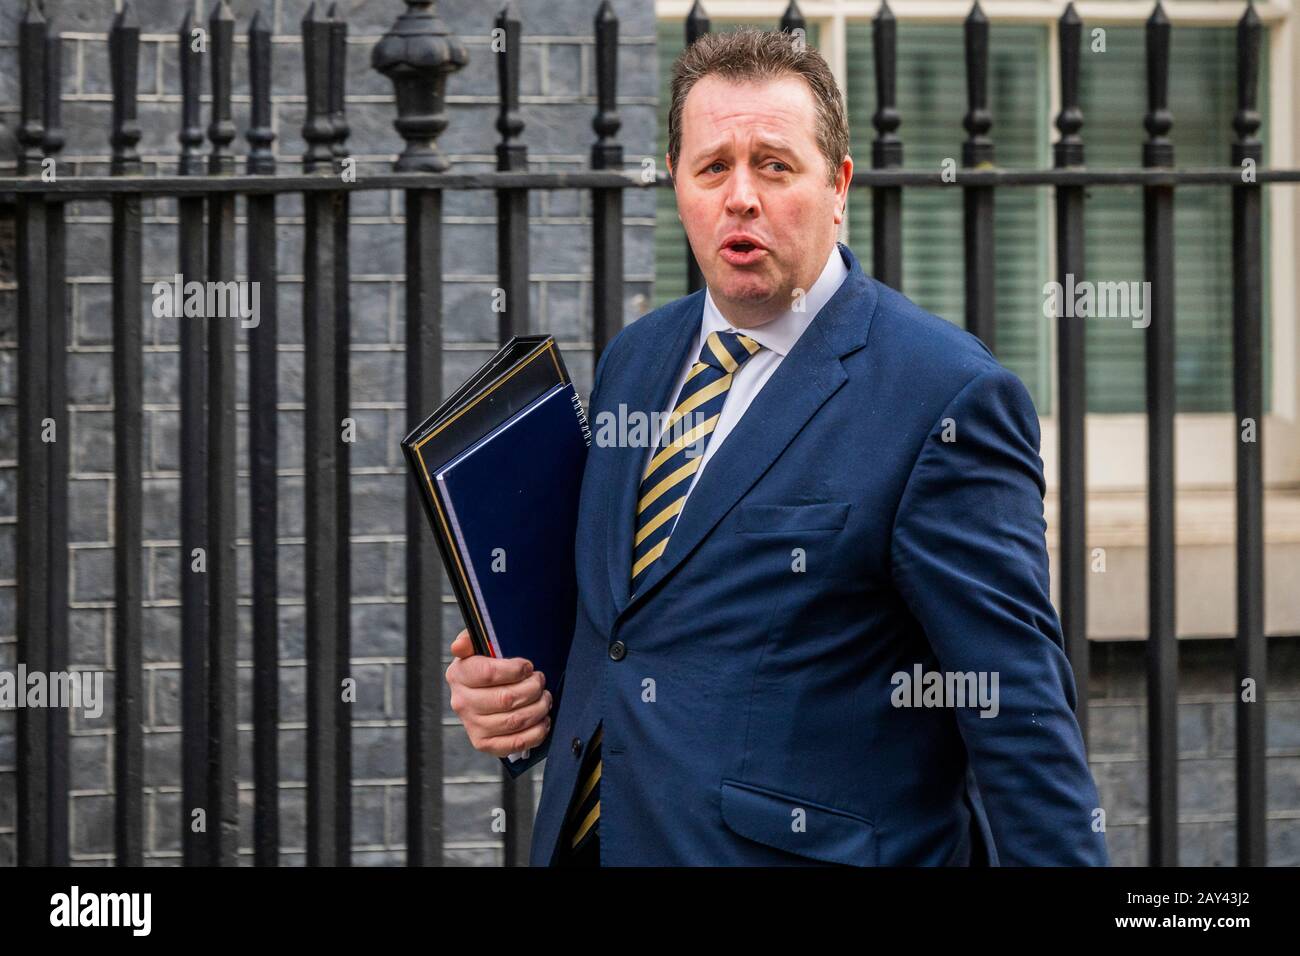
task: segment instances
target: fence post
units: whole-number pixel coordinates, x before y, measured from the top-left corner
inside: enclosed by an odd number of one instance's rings
[[[337,231],[334,225],[335,201],[331,191],[305,192],[303,317],[305,397],[306,608],[308,721],[307,746],[307,850],[309,866],[337,865],[350,854],[337,833],[341,776],[348,773],[348,755],[339,751],[338,710],[343,704],[338,680],[339,550],[346,545],[338,525],[340,425],[338,421],[336,301]],[[302,135],[307,145],[303,158],[303,170],[332,177],[334,130],[329,101],[330,67],[330,21],[312,3],[301,22],[306,75],[307,109]]]
[[[1178,649],[1176,631],[1175,578],[1176,574],[1174,442],[1175,380],[1174,187],[1163,185],[1144,188],[1145,279],[1150,283],[1150,298],[1142,304],[1146,321],[1145,346],[1148,428],[1148,600],[1149,622],[1146,651],[1148,679],[1148,769],[1150,818],[1149,841],[1150,863],[1154,866],[1178,865],[1178,805],[1177,728]],[[1168,134],[1173,122],[1168,106],[1170,24],[1159,1],[1146,24],[1148,111],[1144,122],[1149,136],[1143,147],[1144,167],[1173,167],[1174,154]]]
[[[505,308],[499,313],[498,342],[503,345],[515,334],[527,334],[530,328],[529,269],[529,215],[530,192],[526,189],[498,189],[497,194],[498,221],[497,238],[499,282],[505,298]],[[527,171],[529,167],[527,147],[520,139],[525,126],[519,107],[521,59],[521,22],[515,3],[511,0],[495,19],[494,48],[497,53],[497,67],[500,107],[496,126],[502,137],[496,148],[498,172]],[[505,48],[496,51],[497,35]]]
[[[408,484],[405,515],[407,574],[406,660],[407,726],[407,863],[411,866],[441,865],[443,852],[442,749],[442,567],[415,488]],[[468,51],[449,32],[429,0],[406,0],[408,8],[372,50],[372,67],[393,81],[398,115],[393,124],[407,145],[395,164],[395,171],[445,172],[450,165],[437,148],[436,139],[446,127],[445,100],[446,76],[468,64]],[[407,428],[414,429],[442,398],[441,306],[442,194],[438,189],[407,189],[405,196],[405,250],[406,296],[405,363]]]
[[[965,329],[980,338],[991,351],[996,351],[996,306],[995,189],[991,186],[963,186],[965,283]],[[988,134],[994,120],[988,106],[989,22],[976,1],[964,24],[968,110],[963,122],[969,138],[963,143],[962,164],[964,168],[994,168],[994,145]]]
[[[623,189],[592,189],[593,255],[592,293],[594,318],[592,363],[594,368],[605,347],[623,325]],[[596,68],[598,107],[592,126],[599,137],[591,150],[591,169],[596,170],[621,170],[623,165],[623,147],[614,139],[621,126],[616,104],[619,21],[609,1],[603,0],[595,17]]]
[[[258,290],[259,315],[257,324],[249,330],[248,383],[249,484],[252,544],[254,777],[255,781],[254,848],[256,866],[276,866],[279,862],[278,724],[279,720],[277,493],[278,444],[278,337],[276,199],[274,192],[247,196],[247,278]],[[259,10],[248,28],[251,113],[246,138],[249,144],[247,168],[251,175],[275,173],[274,132],[271,123],[272,30]]]
[[[179,577],[181,590],[182,726],[182,795],[180,815],[183,861],[185,866],[205,866],[209,862],[207,832],[195,832],[193,812],[206,808],[208,800],[208,587],[206,553],[208,549],[207,356],[204,325],[194,317],[182,317],[179,323],[180,366],[179,370],[181,491]],[[179,175],[192,176],[203,173],[201,109],[202,53],[195,46],[193,12],[187,13],[178,31],[181,108]],[[178,198],[178,267],[184,283],[204,281],[205,274],[205,200],[201,195]]]
[[[351,662],[350,485],[350,443],[339,440],[336,460],[336,523],[339,543],[336,571],[337,610],[335,619],[336,751],[336,796],[335,819],[338,866],[350,865],[352,821],[351,742],[351,704],[343,700],[337,685],[352,674]],[[334,278],[335,423],[336,435],[350,416],[350,269],[349,244],[350,194],[341,190],[328,195],[334,231]],[[325,103],[331,129],[329,145],[335,174],[342,177],[348,166],[346,140],[349,133],[345,108],[346,50],[347,24],[332,4],[319,30],[326,35],[328,64]]]
[[[211,866],[237,866],[239,824],[237,781],[237,603],[235,363],[235,315],[208,314],[208,421],[208,583],[209,587],[208,744],[209,771],[207,808]],[[229,148],[236,132],[231,119],[231,75],[235,18],[224,0],[218,0],[209,17],[211,117],[207,133],[211,146],[208,169],[209,175],[231,175],[235,167]],[[235,193],[221,192],[208,195],[207,280],[213,283],[233,283],[235,278]]]
[[[1088,738],[1089,651],[1086,624],[1086,483],[1084,422],[1086,410],[1085,325],[1066,308],[1057,320],[1058,340],[1059,521],[1060,610],[1065,648],[1075,676],[1077,691],[1076,714],[1085,743]],[[1059,169],[1084,165],[1084,145],[1079,133],[1084,121],[1078,102],[1079,55],[1083,24],[1071,2],[1059,19],[1061,110],[1055,123],[1062,136],[1054,146],[1054,167]],[[1077,185],[1056,186],[1057,278],[1063,288],[1074,288],[1069,277],[1081,281],[1084,273],[1084,229],[1085,189]]]
[[[49,445],[49,590],[48,594],[49,672],[56,673],[69,669],[69,577],[68,556],[70,421],[68,410],[66,245],[65,203],[54,196],[47,200],[47,234],[46,257],[49,348],[48,361],[49,415],[64,432],[62,439]],[[69,860],[69,715],[65,709],[56,707],[49,709],[49,767],[47,801],[49,809],[49,865],[67,865]],[[61,122],[62,38],[52,29],[46,39],[46,120],[42,145],[46,159],[52,162],[65,143]]]
[[[51,399],[48,362],[50,343],[47,208],[43,196],[22,194],[17,201],[18,279],[18,427],[16,595],[17,663],[33,671],[48,671],[50,658],[50,489],[48,464],[52,444],[43,440]],[[19,866],[49,866],[50,809],[46,801],[49,766],[49,722],[45,714],[29,708],[17,709],[17,822],[16,849]],[[36,2],[29,0],[20,28],[21,121],[17,131],[20,176],[36,176],[41,172],[46,118],[46,23]],[[56,439],[68,440],[66,423],[56,423],[65,433]]]
[[[498,342],[504,345],[513,335],[529,333],[529,213],[530,193],[527,188],[497,189],[498,224],[497,237],[499,284],[504,293],[506,308],[499,313]],[[496,17],[495,26],[505,47],[497,55],[500,106],[497,128],[503,137],[497,146],[497,170],[502,171],[528,171],[527,146],[518,140],[525,126],[519,111],[519,87],[521,63],[521,20],[512,0]],[[532,775],[514,776],[501,767],[502,803],[507,823],[504,839],[504,861],[506,866],[527,866],[533,831],[534,784]]]
[[[1267,859],[1266,782],[1266,724],[1267,650],[1264,629],[1264,571],[1263,487],[1262,284],[1261,186],[1245,169],[1257,170],[1264,154],[1257,133],[1262,120],[1256,107],[1262,26],[1252,3],[1238,23],[1237,42],[1238,107],[1233,120],[1236,137],[1232,146],[1232,163],[1243,169],[1243,182],[1233,185],[1233,308],[1234,416],[1238,439],[1236,453],[1236,595],[1237,609],[1236,660],[1237,849],[1239,866],[1264,866]]]
[[[704,9],[700,0],[695,0],[685,22],[685,40],[687,49],[699,38],[710,32],[711,22]],[[687,292],[692,294],[705,286],[702,272],[688,240],[683,242],[686,260]],[[683,229],[682,235],[684,240],[688,239]]]
[[[895,106],[896,70],[896,20],[886,0],[882,0],[881,7],[873,21],[873,36],[877,97],[877,109],[871,120],[878,133],[872,144],[872,169],[890,169],[902,166],[903,145],[896,133],[902,120]],[[902,290],[902,258],[901,233],[902,188],[895,186],[872,186],[873,275],[887,286]]]
[[[112,200],[112,294],[115,491],[115,612],[114,616],[115,756],[115,841],[117,866],[140,866],[143,862],[143,785],[142,562],[142,510],[143,361],[142,234],[140,194],[120,194]],[[110,31],[109,47],[113,86],[112,173],[117,176],[140,175],[141,165],[136,146],[142,134],[136,117],[140,29],[129,4],[120,11]]]

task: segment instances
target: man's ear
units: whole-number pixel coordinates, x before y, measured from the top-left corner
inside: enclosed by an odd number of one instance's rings
[[[675,180],[673,177],[673,168],[670,153],[665,153],[665,161],[671,185],[675,186]]]

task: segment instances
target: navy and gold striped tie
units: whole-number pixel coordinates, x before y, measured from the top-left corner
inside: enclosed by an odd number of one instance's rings
[[[740,333],[715,331],[708,335],[697,362],[691,368],[683,384],[674,409],[666,422],[654,454],[648,463],[639,488],[631,581],[633,595],[657,559],[664,553],[672,530],[685,502],[692,477],[700,466],[708,439],[716,426],[734,375],[738,368],[762,347],[753,339]]]
[[[710,434],[714,431],[736,370],[763,346],[742,333],[714,331],[708,335],[698,360],[691,368],[644,473],[638,490],[631,588],[633,595],[665,548],[691,486],[691,478],[699,468]],[[569,811],[566,832],[570,834],[566,850],[572,862],[596,865],[598,858],[599,783],[602,767],[600,752],[603,721],[594,733],[578,778],[583,782]]]

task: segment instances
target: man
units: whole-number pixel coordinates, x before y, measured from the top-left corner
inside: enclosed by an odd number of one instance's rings
[[[584,475],[575,548],[579,603],[568,667],[554,693],[526,661],[472,656],[466,633],[457,636],[447,677],[454,707],[476,748],[500,757],[529,747],[530,756],[506,765],[517,775],[549,753],[531,851],[531,864],[1105,865],[1098,801],[1073,709],[1077,693],[1049,593],[1038,422],[1027,390],[978,340],[867,276],[849,248],[836,242],[853,169],[841,96],[822,56],[784,34],[744,31],[702,37],[674,65],[668,160],[679,213],[708,287],[638,319],[616,335],[598,362],[590,405],[596,436]],[[654,447],[602,444],[600,425],[622,412],[669,412]]]

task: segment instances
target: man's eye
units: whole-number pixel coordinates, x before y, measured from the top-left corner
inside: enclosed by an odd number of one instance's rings
[[[714,167],[722,166],[721,161],[716,161],[712,163],[706,168],[710,171],[714,171]]]
[[[773,161],[768,165],[773,165],[783,167],[779,172],[789,171],[789,167],[781,161]]]

